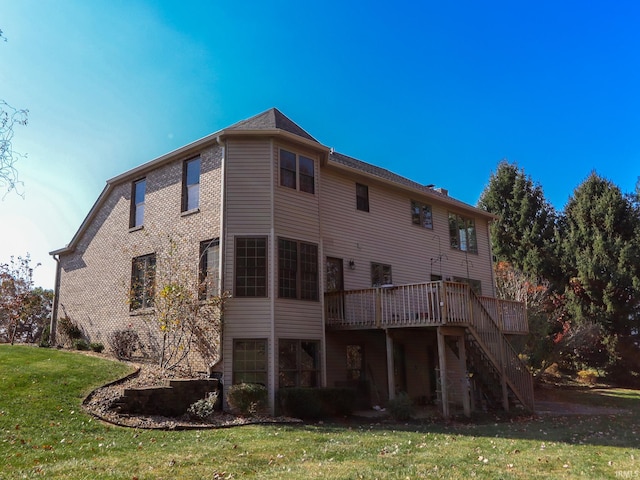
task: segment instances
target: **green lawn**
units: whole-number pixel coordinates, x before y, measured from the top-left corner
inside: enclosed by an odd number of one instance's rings
[[[474,423],[433,423],[402,425],[344,423],[334,424],[249,426],[215,430],[187,431],[145,431],[109,426],[93,419],[81,410],[82,399],[93,388],[128,372],[127,367],[116,362],[69,352],[20,346],[0,345],[0,479],[27,478],[112,479],[317,478],[365,479],[464,478],[508,479],[553,478],[640,478],[640,391],[614,390],[574,393],[577,401],[584,397],[587,405],[608,405],[630,409],[631,413],[622,415],[549,417],[498,422],[485,420]]]

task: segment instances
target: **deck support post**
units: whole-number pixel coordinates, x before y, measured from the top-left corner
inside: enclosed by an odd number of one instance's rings
[[[386,343],[387,369],[388,393],[389,400],[393,400],[395,397],[395,375],[394,358],[393,343],[393,339],[390,334],[389,329],[385,329]]]
[[[442,414],[444,418],[449,418],[450,414],[449,409],[448,394],[447,383],[448,385],[447,373],[445,344],[444,335],[441,329],[443,327],[437,327],[437,338],[440,374],[440,385],[442,409]]]
[[[440,294],[440,312],[441,316],[440,321],[442,324],[446,324],[448,320],[448,302],[447,295],[446,282],[440,281],[439,283],[441,291]]]
[[[462,390],[462,399],[464,414],[467,417],[471,417],[471,406],[470,393],[469,378],[467,370],[466,349],[464,336],[458,336],[457,340],[458,350],[459,352],[460,368],[464,375],[462,379],[461,392]]]

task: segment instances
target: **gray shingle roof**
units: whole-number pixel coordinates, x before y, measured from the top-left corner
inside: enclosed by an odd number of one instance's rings
[[[280,129],[294,134],[309,140],[319,143],[319,142],[298,125],[286,116],[276,108],[271,109],[245,120],[243,120],[225,129],[226,130],[259,130]]]
[[[401,186],[408,187],[420,191],[429,193],[430,195],[439,196],[463,205],[465,204],[430,186],[423,185],[385,169],[337,152],[332,151],[329,157],[331,161],[379,178],[395,183]],[[320,143],[303,129],[276,108],[273,108],[249,118],[241,121],[225,129],[226,131],[241,130],[266,130],[279,129],[299,136],[317,143]]]
[[[334,151],[332,151],[329,156],[330,161],[343,165],[350,168],[381,179],[392,182],[401,186],[406,187],[426,193],[432,197],[438,197],[450,204],[455,205],[465,209],[483,213],[488,216],[493,216],[466,203],[449,196],[448,192],[437,189],[430,185],[423,185],[394,173],[388,170],[353,158]]]
[[[431,187],[428,187],[394,173],[388,170],[356,159],[339,153],[334,151],[330,155],[330,160],[374,176],[397,183],[401,185],[431,193],[439,193]]]

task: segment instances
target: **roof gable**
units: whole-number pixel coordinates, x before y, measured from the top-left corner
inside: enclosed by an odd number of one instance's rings
[[[288,132],[317,143],[319,142],[298,125],[277,109],[273,108],[257,115],[241,121],[225,129],[228,132],[236,130],[268,130],[279,129]]]
[[[220,141],[225,135],[263,134],[268,135],[279,135],[290,140],[297,140],[291,136],[300,137],[299,141],[309,147],[316,148],[323,152],[322,157],[322,166],[330,165],[351,173],[355,172],[382,182],[438,199],[444,203],[493,219],[493,215],[466,204],[434,189],[429,185],[425,186],[385,169],[336,152],[320,143],[303,129],[276,108],[272,108],[264,112],[236,123],[226,128],[148,162],[109,180],[101,194],[67,247],[50,252],[53,255],[63,254],[73,250],[86,229],[90,224],[115,185],[132,179],[189,153],[193,153],[204,146]]]

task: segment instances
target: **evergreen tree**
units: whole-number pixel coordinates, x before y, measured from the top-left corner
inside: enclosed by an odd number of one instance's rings
[[[558,276],[558,265],[554,251],[555,246],[554,241],[555,210],[545,198],[541,186],[535,183],[515,164],[503,160],[491,176],[478,202],[478,207],[497,215],[498,219],[491,224],[492,250],[497,259],[511,264],[514,268],[534,277],[555,280]]]
[[[606,333],[628,335],[640,315],[640,217],[630,198],[624,196],[618,187],[593,172],[574,192],[565,209],[563,220],[560,224],[562,266],[566,282],[566,306],[573,321],[577,324],[592,322],[601,326]]]

